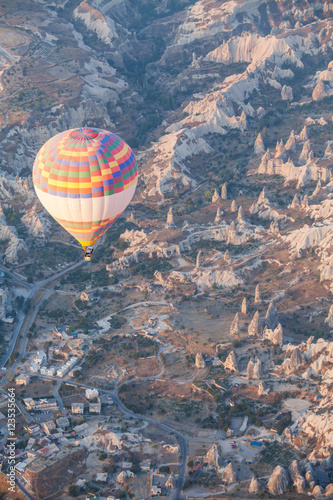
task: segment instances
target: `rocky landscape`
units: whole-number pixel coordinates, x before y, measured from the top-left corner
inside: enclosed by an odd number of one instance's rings
[[[1,349],[4,356],[22,315],[27,315],[28,352],[42,348],[42,335],[64,324],[79,335],[85,330],[92,336],[82,364],[82,381],[119,393],[120,400],[133,414],[154,420],[183,435],[188,447],[177,443],[177,463],[168,476],[167,498],[205,498],[209,493],[215,497],[266,498],[279,494],[286,498],[333,498],[333,337],[333,8],[331,2],[240,0],[110,0],[14,0],[1,5],[0,56],[1,87],[0,102],[0,306]],[[133,203],[100,242],[91,266],[64,274],[43,297],[32,295],[36,288],[82,258],[78,244],[41,208],[30,181],[34,157],[44,142],[59,131],[84,125],[109,129],[124,138],[134,150],[139,163],[139,184]],[[110,426],[80,440],[80,450],[95,452],[114,429]],[[143,498],[134,476],[117,470],[124,491]],[[136,453],[152,454],[140,429],[133,440]],[[130,452],[130,433],[122,450]],[[16,371],[30,369],[25,359]],[[61,498],[70,498],[64,485]],[[105,454],[116,451],[105,445]]]

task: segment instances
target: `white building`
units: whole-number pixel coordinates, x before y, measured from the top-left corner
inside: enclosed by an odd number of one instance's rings
[[[44,422],[43,427],[43,428],[47,435],[51,434],[51,431],[55,429],[56,429],[56,427],[55,423],[51,420],[51,421]]]
[[[89,400],[97,398],[99,395],[99,391],[96,389],[86,389],[86,398]]]
[[[37,350],[37,354],[34,360],[35,364],[40,365],[46,364],[47,358],[47,357],[46,353],[42,350],[38,351]]]
[[[40,365],[36,364],[37,363],[32,362],[30,366],[31,371],[34,373],[38,373],[40,368]]]
[[[82,403],[72,403],[71,406],[71,410],[73,414],[83,414],[84,412],[84,404]]]
[[[69,370],[68,366],[64,365],[62,366],[61,367],[57,369],[57,376],[62,378],[63,377],[67,374]]]
[[[107,482],[107,474],[106,472],[104,473],[97,473],[96,476],[96,481],[103,482]]]
[[[16,383],[16,385],[25,385],[25,386],[29,384],[30,380],[30,376],[25,374],[20,374],[22,375],[17,376],[15,381]]]
[[[51,367],[42,367],[40,370],[40,372],[42,375],[53,376],[55,373],[55,368]]]

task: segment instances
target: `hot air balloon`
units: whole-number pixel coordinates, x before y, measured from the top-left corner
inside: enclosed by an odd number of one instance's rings
[[[56,135],[47,141],[41,148],[36,157],[33,168],[33,182],[37,196],[42,204],[52,217],[72,235],[81,244],[85,251],[85,259],[90,261],[94,245],[122,213],[130,202],[135,192],[137,181],[137,165],[135,157],[130,147],[118,136],[108,131],[94,128],[80,128],[65,131]]]

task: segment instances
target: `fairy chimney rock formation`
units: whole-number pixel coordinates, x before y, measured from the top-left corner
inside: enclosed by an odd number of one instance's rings
[[[300,141],[304,141],[304,142],[308,140],[308,137],[307,128],[305,124],[304,126],[298,137],[298,138]]]
[[[259,484],[257,478],[256,478],[253,476],[251,480],[251,482],[249,488],[249,493],[253,494],[257,494],[259,491]]]
[[[265,152],[265,148],[263,140],[261,133],[259,133],[256,139],[254,146],[254,151],[257,153]]]
[[[238,209],[237,205],[235,200],[233,200],[231,204],[231,212],[236,212]]]
[[[317,195],[321,189],[322,187],[321,181],[319,178],[315,189],[313,193],[312,192],[312,197]]]
[[[222,474],[222,479],[223,481],[228,483],[229,484],[235,483],[237,480],[237,476],[236,471],[231,461],[223,471]]]
[[[238,212],[238,214],[237,219],[239,223],[244,223],[245,221],[245,216],[244,211],[242,206],[240,206]]]
[[[198,269],[201,265],[202,259],[202,250],[199,250],[197,255],[196,262],[196,266]]]
[[[208,467],[213,467],[220,468],[222,463],[222,460],[221,455],[218,448],[216,444],[214,444],[208,451],[205,456],[203,461],[208,464]]]
[[[281,92],[281,96],[282,100],[286,100],[291,101],[293,100],[293,92],[292,87],[285,85],[282,88]]]
[[[228,249],[227,249],[224,254],[224,261],[228,263],[229,263],[231,259],[230,258],[230,253]]]
[[[233,373],[239,372],[237,363],[234,352],[232,351],[231,351],[226,359],[226,360],[224,363],[224,368],[229,371]]]
[[[325,322],[327,322],[330,327],[333,327],[333,306],[332,304],[329,310],[327,318],[326,317]]]
[[[308,160],[310,156],[311,149],[310,140],[306,140],[304,144],[302,150],[301,155],[300,153],[299,159],[300,163],[306,163]]]
[[[221,190],[221,198],[224,200],[228,199],[227,198],[227,183],[224,183]]]
[[[262,381],[260,381],[258,387],[258,394],[259,396],[266,395],[267,393],[267,391],[265,389]]]
[[[302,476],[302,472],[301,465],[299,461],[295,459],[290,465],[288,468],[288,471],[290,475],[292,481],[294,481],[300,476]]]
[[[274,234],[278,234],[279,232],[279,225],[277,220],[275,220],[271,222],[270,226],[269,231]]]
[[[275,329],[277,326],[279,322],[278,317],[278,312],[275,305],[273,301],[271,301],[267,310],[264,322],[264,325],[268,327],[270,329]]]
[[[212,203],[214,203],[220,200],[221,199],[219,194],[217,190],[215,189],[212,199]]]
[[[285,148],[288,151],[292,151],[293,153],[296,149],[296,140],[294,130],[292,130],[288,139],[286,143]]]
[[[217,208],[217,211],[214,222],[216,223],[220,223],[221,221],[221,209],[219,208]]]
[[[167,226],[170,227],[170,228],[175,226],[174,221],[173,213],[173,209],[174,208],[170,207],[167,216]]]
[[[232,244],[235,242],[236,234],[236,228],[235,223],[236,222],[232,221],[229,227],[227,237],[227,245]]]
[[[281,158],[286,158],[286,151],[282,139],[279,143],[279,140],[276,145],[276,150],[275,157],[276,159]]]
[[[240,314],[236,313],[234,318],[231,324],[230,329],[230,334],[233,335],[238,335],[239,333],[239,315]]]
[[[269,479],[267,486],[271,494],[276,495],[281,495],[286,492],[287,487],[289,484],[289,475],[287,471],[282,467],[277,465]]]
[[[306,209],[307,209],[309,205],[308,203],[309,201],[308,196],[309,195],[305,194],[302,199],[301,202],[301,208]]]
[[[320,79],[314,89],[312,93],[312,97],[314,101],[318,101],[328,96],[328,94],[323,80]]]
[[[241,312],[246,315],[248,311],[247,310],[247,299],[245,296],[242,302],[241,311]]]
[[[297,209],[300,208],[300,203],[297,193],[296,193],[293,198],[292,202],[289,206],[289,208],[293,209]]]
[[[247,378],[250,379],[258,379],[262,378],[262,365],[260,359],[256,357],[253,359],[252,357],[249,361],[247,367]]]
[[[333,151],[331,143],[329,143],[326,148],[325,151],[324,156],[327,157],[331,157],[333,155]]]
[[[282,346],[283,344],[283,331],[282,327],[280,323],[279,322],[275,329],[270,329],[266,326],[264,329],[263,334],[263,339],[266,339],[273,343],[273,344]]]
[[[256,304],[260,304],[262,302],[261,293],[261,289],[260,284],[257,284],[255,290],[255,297],[254,301]]]
[[[264,187],[260,194],[258,198],[258,202],[257,200],[258,205],[263,204],[268,202],[268,200],[266,196],[265,189]]]
[[[196,368],[200,369],[205,368],[205,362],[203,358],[202,353],[197,353],[196,355],[195,364]]]
[[[256,311],[253,317],[251,322],[248,327],[248,334],[251,336],[257,336],[261,334],[261,323],[259,313],[260,312]]]

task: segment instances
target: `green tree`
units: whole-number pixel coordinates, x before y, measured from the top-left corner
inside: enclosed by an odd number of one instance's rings
[[[73,484],[69,486],[68,491],[69,495],[73,497],[76,497],[80,495],[81,490],[79,486]]]

